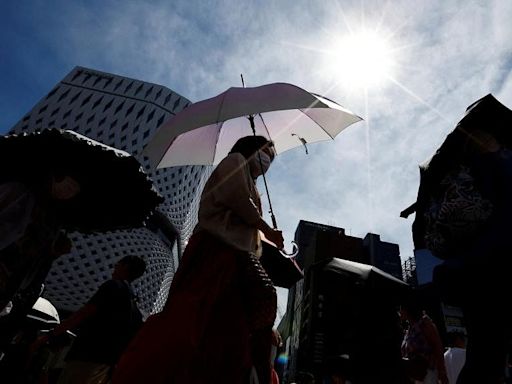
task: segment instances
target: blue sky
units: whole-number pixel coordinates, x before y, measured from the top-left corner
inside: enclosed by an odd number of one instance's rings
[[[490,92],[505,104],[512,107],[512,22],[512,2],[505,0],[482,0],[444,1],[440,0],[348,1],[337,0],[227,1],[26,1],[1,1],[0,22],[0,133],[6,132],[76,64],[164,85],[193,101],[213,96],[232,86],[239,86],[242,72],[249,87],[272,82],[288,82],[327,96],[365,118],[365,122],[354,124],[333,141],[311,145],[309,156],[300,148],[279,156],[269,173],[269,185],[278,222],[289,241],[300,218],[343,227],[352,235],[362,237],[368,232],[379,233],[384,241],[399,243],[403,258],[413,255],[410,229],[413,217],[401,219],[398,213],[415,200],[419,178],[418,165],[431,155],[460,118],[469,104]],[[340,39],[369,30],[385,41],[392,66],[379,84],[354,84],[342,69],[352,53],[340,49]]]

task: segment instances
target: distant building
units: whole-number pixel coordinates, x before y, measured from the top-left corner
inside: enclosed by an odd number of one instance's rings
[[[399,279],[403,279],[400,253],[398,244],[381,241],[380,235],[368,233],[363,240],[363,244],[366,251],[367,257],[366,261],[361,262],[372,265],[382,270]]]
[[[334,257],[371,265],[375,266],[384,271],[399,279],[403,279],[399,247],[397,244],[381,241],[380,235],[368,233],[363,239],[347,235],[344,228],[337,227],[301,220],[295,232],[295,241],[299,244],[300,251],[296,259],[300,265],[306,268],[320,261]]]
[[[403,276],[403,280],[410,285],[414,287],[418,286],[418,281],[416,267],[416,261],[415,257],[409,257],[403,262],[402,266]]]
[[[338,280],[332,280],[324,273],[322,267],[332,259],[337,258],[373,265],[402,281],[402,269],[398,245],[381,241],[379,235],[367,234],[364,239],[347,235],[343,228],[320,224],[301,220],[295,232],[295,240],[300,247],[296,260],[305,269],[305,277],[289,290],[288,297],[287,310],[278,328],[283,338],[285,351],[288,358],[285,366],[280,367],[285,384],[299,379],[303,375],[313,374],[318,377],[318,373],[328,364],[325,360],[329,355],[343,360],[346,351],[352,350],[355,342],[352,338],[355,331],[349,327],[355,324],[357,316],[367,310],[360,303],[368,298],[367,294],[356,287]],[[389,312],[390,316],[382,318],[393,319],[394,309],[382,303],[373,305]],[[332,284],[333,294],[326,294],[326,284]],[[332,364],[344,364],[338,361]]]
[[[143,256],[148,266],[146,274],[134,284],[140,301],[141,309],[148,313],[160,310],[165,302],[170,282],[179,262],[180,252],[190,236],[196,223],[199,194],[210,172],[210,167],[196,166],[182,166],[148,172],[156,187],[165,199],[159,208],[159,213],[147,227],[86,236],[79,233],[71,234],[74,245],[71,253],[56,260],[47,278],[45,296],[60,309],[70,311],[76,310],[88,300],[102,282],[110,277],[114,262],[129,254]],[[69,129],[103,143],[132,153],[149,171],[149,163],[140,155],[151,136],[164,121],[186,107],[190,102],[182,96],[163,86],[77,66],[62,80],[12,128],[11,132],[19,133],[51,128]]]

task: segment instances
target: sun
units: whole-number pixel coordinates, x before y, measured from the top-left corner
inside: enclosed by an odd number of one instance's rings
[[[326,59],[328,64],[330,75],[335,77],[336,82],[340,85],[352,88],[366,88],[381,86],[393,75],[395,60],[390,42],[383,34],[376,31],[368,30],[362,30],[358,32],[353,32],[345,36],[341,36],[335,39],[331,46],[327,51]]]

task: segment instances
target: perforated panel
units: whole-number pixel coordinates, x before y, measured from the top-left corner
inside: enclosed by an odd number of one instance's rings
[[[110,277],[113,265],[122,257],[130,254],[144,257],[148,266],[146,274],[134,284],[141,308],[147,314],[161,309],[167,296],[167,291],[177,266],[177,249],[183,249],[197,221],[198,198],[204,184],[211,171],[210,167],[194,166],[175,167],[151,172],[148,163],[140,154],[152,135],[165,120],[188,105],[189,101],[166,87],[80,67],[76,67],[60,83],[12,128],[13,133],[27,132],[54,127],[73,130],[98,141],[131,153],[141,162],[165,200],[158,209],[167,216],[179,235],[180,248],[161,235],[144,228],[87,236],[77,233],[72,234],[74,245],[72,252],[62,257],[55,262],[47,278],[45,296],[59,308],[66,310],[76,310],[89,299],[101,283]]]

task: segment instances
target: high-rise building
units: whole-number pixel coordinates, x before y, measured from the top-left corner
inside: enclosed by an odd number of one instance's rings
[[[380,235],[369,233],[363,238],[363,245],[366,251],[367,259],[363,262],[374,266],[401,280],[403,279],[400,253],[398,244],[385,242],[380,239]]]
[[[75,310],[87,301],[102,282],[110,277],[113,266],[118,259],[129,254],[144,257],[148,267],[144,276],[135,283],[141,309],[147,313],[159,311],[166,300],[169,285],[179,261],[180,251],[186,243],[196,223],[199,194],[210,172],[210,167],[198,166],[184,166],[151,171],[148,162],[140,153],[159,126],[167,119],[187,106],[189,101],[166,87],[120,76],[80,67],[76,67],[62,80],[12,128],[11,132],[18,133],[50,128],[70,129],[103,143],[126,151],[134,155],[142,164],[165,200],[158,208],[159,212],[146,227],[91,235],[76,233],[71,234],[74,245],[71,253],[56,260],[47,278],[44,296],[51,300],[59,309],[70,311]]]
[[[402,273],[400,253],[398,244],[381,241],[380,235],[369,233],[363,239],[347,235],[344,228],[342,228],[301,220],[295,232],[295,241],[298,243],[300,251],[296,259],[298,263],[306,269],[310,266],[318,262],[335,257],[366,264],[372,265],[386,272],[399,279],[403,278]]]
[[[324,267],[332,260],[337,258],[372,265],[388,273],[391,280],[402,279],[401,265],[398,245],[381,241],[379,235],[367,234],[364,239],[346,235],[345,229],[301,220],[295,232],[295,240],[300,248],[296,260],[304,269],[305,277],[289,290],[287,310],[279,326],[279,330],[283,337],[288,359],[282,373],[286,381],[301,380],[301,375],[313,374],[319,380],[329,364],[343,365],[343,358],[349,358],[358,347],[357,338],[363,326],[374,316],[380,316],[381,324],[393,326],[395,311],[394,306],[386,299],[376,300],[373,294],[362,285],[349,278],[342,278],[338,275],[327,272]],[[339,361],[328,361],[336,357]]]
[[[364,262],[366,256],[362,239],[346,235],[345,229],[337,227],[301,220],[298,225],[295,234],[295,240],[299,246],[300,251],[296,259],[301,266],[306,269],[312,265],[323,260],[335,257],[341,258],[353,261]]]

